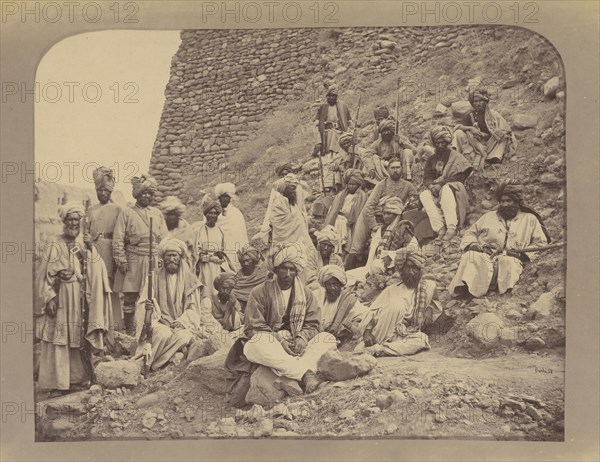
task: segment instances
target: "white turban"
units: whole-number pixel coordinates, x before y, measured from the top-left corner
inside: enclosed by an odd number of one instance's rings
[[[318,276],[318,281],[322,287],[326,282],[333,278],[337,279],[340,282],[345,286],[347,282],[347,277],[344,269],[336,265],[324,265],[320,270]]]
[[[269,268],[273,273],[275,268],[286,262],[290,262],[294,264],[299,275],[303,271],[306,265],[306,257],[305,255],[306,251],[304,245],[297,243],[291,243],[287,244],[280,244],[275,246],[272,252],[271,257],[269,260]]]
[[[323,229],[314,233],[318,243],[325,242],[329,242],[336,247],[339,243],[339,236],[335,228],[331,225],[326,225]]]
[[[175,196],[168,196],[158,205],[163,214],[166,214],[174,211],[181,215],[185,212],[185,206],[179,198]]]
[[[65,204],[60,206],[58,210],[60,218],[64,222],[67,216],[71,213],[77,213],[82,218],[85,214],[85,208],[81,202],[75,201],[70,201]]]
[[[214,189],[215,196],[218,198],[223,195],[225,194],[233,198],[236,197],[236,187],[233,183],[227,182],[229,183],[221,183],[216,185]]]
[[[160,241],[157,249],[159,258],[163,258],[166,252],[171,251],[177,252],[181,257],[184,257],[187,251],[187,247],[185,243],[178,239],[172,237],[168,237]]]

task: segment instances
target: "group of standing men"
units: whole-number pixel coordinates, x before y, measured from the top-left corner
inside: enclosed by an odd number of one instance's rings
[[[243,213],[230,202],[236,197],[235,184],[220,184],[201,202],[204,220],[190,225],[183,217],[185,206],[178,198],[168,197],[156,208],[152,206],[157,181],[146,175],[132,179],[134,204],[122,208],[109,200],[115,182],[110,170],[99,167],[94,176],[99,204],[85,212],[79,204],[66,203],[60,211],[65,233],[55,242],[61,258],[45,261],[41,273],[38,319],[43,347],[39,383],[44,388],[67,389],[86,375],[79,346],[86,341],[99,353],[113,330],[124,329],[138,340],[138,354],[155,369],[165,365],[177,351],[185,351],[192,340],[218,334],[235,342],[225,363],[233,378],[230,392],[244,388],[252,371],[261,364],[273,370],[288,393],[309,392],[319,387],[318,359],[332,348],[391,355],[411,354],[430,347],[423,329],[433,324],[443,311],[437,299],[436,282],[424,276],[427,261],[420,247],[432,237],[449,242],[462,228],[468,208],[467,178],[487,160],[494,162],[514,152],[514,138],[506,121],[488,107],[489,95],[481,88],[472,93],[473,111],[469,120],[454,128],[433,126],[427,141],[433,152],[425,161],[422,186],[413,184],[416,147],[397,133],[397,124],[383,107],[375,111],[379,134],[367,151],[355,146],[350,111],[338,98],[338,87],[331,86],[316,118],[321,137],[318,153],[328,165],[327,189],[336,192],[321,229],[309,233],[305,183],[286,166],[279,169],[280,178],[272,185],[266,214],[259,233],[249,245]],[[484,296],[494,286],[502,293],[514,288],[527,257],[520,249],[547,244],[549,237],[539,215],[524,205],[518,186],[502,185],[497,192],[499,210],[486,213],[464,233],[460,247],[465,252],[449,289],[452,295]],[[355,286],[372,274],[396,275],[395,282],[371,300],[360,302]],[[59,336],[49,333],[59,323],[81,318],[84,312],[87,319],[83,326]],[[152,312],[152,337],[148,339],[143,328],[147,313]],[[148,293],[149,273],[153,273],[153,293]],[[151,235],[158,254],[150,257]],[[80,232],[84,215],[90,224]],[[84,297],[77,296],[85,280]]]

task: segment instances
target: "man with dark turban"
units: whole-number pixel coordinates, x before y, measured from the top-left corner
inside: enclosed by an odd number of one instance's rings
[[[242,268],[236,273],[235,284],[232,294],[240,303],[242,310],[246,310],[245,309],[250,293],[253,288],[266,281],[268,276],[268,272],[265,264],[261,262],[261,253],[253,246],[247,243],[238,253],[238,259]]]
[[[407,248],[396,253],[394,262],[401,279],[400,283],[388,286],[383,291],[373,302],[361,322],[359,329],[363,334],[365,351],[375,355],[385,355],[394,356],[414,354],[421,350],[430,348],[427,335],[422,332],[423,327],[431,324],[438,318],[442,311],[435,300],[436,290],[436,281],[421,278],[426,259],[419,250]],[[363,349],[360,344],[355,351]]]
[[[364,163],[369,172],[368,177],[376,181],[380,181],[390,174],[387,170],[380,171],[376,168],[379,165],[378,160],[384,161],[384,167],[386,161],[388,162],[393,158],[400,158],[402,162],[402,178],[408,181],[412,181],[412,172],[414,161],[414,155],[416,152],[416,148],[406,136],[396,134],[396,122],[389,118],[382,121],[379,125],[380,138],[371,144],[367,150],[367,154]]]
[[[115,278],[114,291],[123,293],[123,313],[126,332],[130,335],[134,335],[136,330],[135,319],[136,304],[141,288],[146,282],[150,263],[149,254],[150,220],[151,218],[154,244],[158,244],[168,233],[167,227],[162,212],[157,208],[152,206],[157,185],[156,180],[148,175],[142,175],[131,179],[133,189],[132,194],[136,201],[134,205],[123,208],[116,222],[113,234],[113,255],[118,268]],[[155,263],[159,260],[155,258]]]
[[[242,247],[248,243],[247,227],[245,218],[241,211],[231,202],[237,199],[236,188],[233,183],[221,183],[216,185],[214,190],[215,194],[220,203],[222,211],[217,220],[217,224],[221,229],[225,236],[225,252],[233,266],[235,271],[239,270],[239,262],[237,257],[237,253]]]
[[[325,225],[322,230],[314,232],[317,242],[317,248],[310,248],[308,252],[307,259],[306,269],[303,274],[303,280],[308,287],[314,291],[319,289],[318,274],[321,268],[326,265],[335,265],[344,268],[343,259],[334,251],[339,245],[339,237],[335,228],[331,225]]]
[[[364,182],[364,178],[362,172],[356,169],[347,169],[343,176],[345,188],[336,195],[325,219],[325,225],[330,225],[334,226],[339,237],[339,245],[334,251],[345,258],[350,249],[354,228],[366,202],[368,197],[367,193],[362,189]]]
[[[105,265],[95,246],[84,244],[80,231],[85,210],[81,202],[68,202],[59,208],[59,216],[63,223],[63,233],[45,245],[45,252],[36,276],[36,336],[41,342],[40,366],[38,380],[39,386],[43,389],[68,390],[74,385],[86,386],[90,379],[92,363],[88,353],[84,353],[84,345],[90,345],[92,353],[102,353],[106,344],[110,344],[112,327],[111,287]],[[84,325],[81,285],[85,281],[85,301],[88,313],[87,330],[83,330]],[[84,274],[84,259],[86,263],[86,270]]]
[[[195,272],[203,286],[203,297],[208,297],[217,293],[214,287],[214,281],[219,274],[224,271],[234,271],[225,250],[225,236],[217,221],[222,210],[220,202],[208,194],[203,198],[201,206],[206,220],[199,227],[195,229],[195,246],[196,257],[194,258]]]
[[[351,269],[357,266],[358,256],[364,252],[369,237],[378,225],[376,218],[376,209],[384,197],[397,197],[404,205],[404,209],[410,209],[417,198],[417,191],[413,184],[401,178],[402,164],[400,158],[394,158],[390,161],[389,168],[389,177],[387,177],[377,184],[370,194],[368,199],[357,221],[354,231],[349,255],[346,260],[346,269]]]
[[[320,332],[320,307],[312,292],[298,278],[305,266],[304,247],[296,243],[275,247],[269,261],[274,274],[274,279],[266,281],[252,290],[246,307],[245,318],[245,330],[246,340],[242,352],[250,362],[271,368],[276,375],[302,382],[306,394],[314,391],[321,382],[316,375],[318,359],[328,350],[336,347],[336,340],[330,333]]]
[[[154,294],[151,300],[147,300],[147,281],[142,289],[142,295],[137,304],[136,318],[138,347],[134,359],[145,357],[152,370],[156,370],[168,363],[178,351],[182,350],[191,342],[195,335],[205,336],[207,330],[214,330],[216,322],[208,311],[208,317],[201,312],[200,296],[201,284],[188,266],[186,255],[187,247],[183,241],[167,236],[159,244],[157,250],[157,259],[161,260],[162,264],[155,274],[155,281],[153,287]],[[143,329],[146,310],[151,310],[152,337],[149,342]]]
[[[317,301],[321,303],[321,326],[323,331],[328,332],[335,336],[340,345],[362,335],[358,329],[358,322],[368,309],[361,304],[354,290],[350,287],[346,287],[347,278],[343,269],[336,265],[326,265],[321,268],[318,275],[318,281],[321,287],[316,293]]]
[[[214,279],[214,287],[218,293],[203,298],[202,303],[203,310],[212,313],[212,315],[223,328],[225,331],[237,334],[235,338],[242,334],[242,328],[244,320],[244,315],[240,303],[232,294],[235,283],[236,277],[235,273],[229,272],[222,272]]]
[[[420,193],[419,197],[425,211],[429,218],[431,227],[437,234],[439,239],[449,241],[455,236],[464,222],[468,208],[468,195],[464,183],[473,171],[471,163],[457,151],[451,148],[453,133],[447,126],[434,126],[429,133],[429,138],[432,145],[435,149],[435,154],[425,162],[423,184],[425,189]]]
[[[123,314],[118,292],[114,290],[114,286],[117,269],[113,255],[113,239],[114,229],[122,207],[110,199],[115,186],[115,178],[112,170],[105,167],[98,167],[93,173],[95,187],[99,203],[90,207],[87,212],[87,225],[84,229],[83,239],[86,244],[93,243],[104,262],[113,292],[111,294],[111,303],[113,311],[113,324],[112,329],[122,331],[124,326],[123,321]]]
[[[480,169],[484,163],[501,163],[505,158],[509,159],[516,153],[516,139],[509,124],[500,113],[489,108],[490,92],[484,87],[478,86],[469,93],[469,101],[474,110],[468,115],[465,123],[456,125],[454,129],[454,144],[460,153],[471,158],[476,169]]]
[[[448,289],[451,295],[466,295],[468,291],[473,297],[484,297],[492,285],[496,285],[500,294],[507,292],[515,286],[523,270],[523,263],[529,261],[527,254],[520,252],[519,249],[544,246],[551,240],[540,216],[532,209],[523,204],[521,187],[513,185],[501,184],[495,194],[500,206],[497,210],[485,213],[467,230],[462,239],[460,247],[464,252],[456,273]]]
[[[350,111],[347,105],[338,99],[339,90],[337,84],[331,84],[328,88],[326,95],[326,102],[319,107],[315,118],[320,137],[320,143],[316,154],[322,156],[323,160],[325,188],[333,188],[335,184],[335,175],[329,166],[334,160],[336,154],[339,150],[339,138],[342,133],[352,129],[352,123]]]

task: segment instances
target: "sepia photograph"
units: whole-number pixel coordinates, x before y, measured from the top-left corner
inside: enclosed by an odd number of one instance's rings
[[[2,2],[2,22],[26,21],[30,15],[47,24],[87,23],[88,28],[48,40],[38,60],[31,58],[31,83],[2,77],[2,106],[25,104],[30,111],[31,162],[2,156],[3,222],[10,216],[5,193],[16,182],[26,192],[10,197],[31,211],[17,216],[22,234],[2,233],[2,292],[7,295],[12,262],[30,276],[23,286],[26,303],[6,312],[3,296],[2,343],[24,352],[10,360],[26,369],[26,403],[2,394],[2,422],[31,425],[30,444],[68,447],[68,443],[124,444],[153,440],[168,448],[177,441],[221,442],[244,445],[260,441],[307,446],[322,440],[343,445],[363,441],[442,440],[448,443],[495,442],[497,449],[516,442],[565,444],[573,416],[566,417],[568,387],[590,380],[585,396],[599,384],[582,365],[573,379],[566,380],[572,354],[585,358],[586,349],[566,347],[573,341],[597,342],[597,177],[589,195],[566,168],[586,169],[587,157],[569,147],[584,129],[598,135],[597,105],[583,129],[567,99],[582,77],[548,37],[528,27],[544,17],[537,2],[483,2],[479,20],[458,20],[467,2],[397,2],[397,21],[342,21],[344,2],[191,2],[195,20],[144,22],[146,2],[78,3]],[[584,307],[592,312],[587,330],[567,330],[573,314]],[[580,245],[570,251],[574,236],[594,239],[587,255]],[[588,174],[598,176],[598,155],[591,153]],[[596,444],[576,460],[594,461]],[[362,452],[350,458],[378,459],[376,452]],[[492,460],[496,451],[487,449],[478,460]],[[597,344],[588,350],[597,370]],[[3,357],[2,380],[12,373]],[[455,460],[443,449],[435,460]],[[589,302],[576,302],[579,296],[587,287]],[[543,460],[558,460],[547,447]],[[577,291],[566,288],[577,274]],[[587,211],[594,225],[580,221]],[[356,1],[356,13],[369,11]],[[3,121],[3,138],[12,125]]]

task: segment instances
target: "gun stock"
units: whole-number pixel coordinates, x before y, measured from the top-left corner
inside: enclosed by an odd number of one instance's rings
[[[355,153],[356,149],[356,131],[358,124],[359,114],[361,105],[362,95],[360,95],[359,98],[356,116],[354,126],[352,137],[352,146],[351,163],[350,161],[351,168],[356,168],[356,157]]]
[[[90,343],[86,336],[89,325],[89,307],[86,294],[87,288],[87,274],[88,270],[87,257],[87,244],[84,244],[82,251],[83,255],[82,270],[82,276],[80,296],[80,300],[82,312],[82,336],[81,347],[84,365],[89,375],[91,384],[96,383],[95,374],[92,359],[92,348]],[[83,218],[83,232],[88,234],[88,218],[86,213]]]
[[[153,285],[154,263],[153,244],[154,246],[153,237],[153,220],[151,217],[150,220],[149,247],[149,258],[148,281],[147,285],[148,289],[147,294],[147,300],[153,300]],[[145,308],[144,323],[140,339],[151,344],[152,338],[152,328],[151,324],[152,318],[152,309]],[[149,371],[149,365],[146,356],[144,360],[143,374],[146,378]]]

